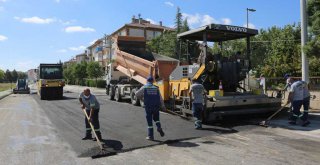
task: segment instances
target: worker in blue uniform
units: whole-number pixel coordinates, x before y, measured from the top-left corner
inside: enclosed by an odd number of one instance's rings
[[[154,140],[153,129],[153,120],[156,124],[157,128],[157,130],[163,138],[164,134],[163,129],[162,130],[159,115],[159,111],[161,107],[164,111],[165,109],[164,103],[159,91],[158,87],[154,86],[153,83],[153,77],[149,76],[147,79],[147,81],[146,85],[142,86],[136,93],[136,97],[139,99],[143,99],[145,107],[145,110],[148,127],[148,136],[145,138],[148,140]]]

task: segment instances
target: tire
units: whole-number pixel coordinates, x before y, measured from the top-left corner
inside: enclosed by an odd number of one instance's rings
[[[109,87],[109,95],[107,95],[108,99],[110,100],[114,100],[114,87]]]
[[[115,91],[114,99],[118,102],[121,102],[121,99],[120,88],[116,88]]]
[[[44,89],[40,89],[40,98],[41,100],[45,100],[46,99],[45,94],[45,90]]]
[[[131,104],[136,105],[134,106],[139,106],[140,104],[140,100],[136,98],[135,94],[137,90],[138,89],[133,89],[131,92],[130,96],[131,100]]]

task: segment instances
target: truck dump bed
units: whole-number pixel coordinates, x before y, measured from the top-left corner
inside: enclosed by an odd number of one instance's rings
[[[146,51],[146,42],[144,37],[117,36],[119,37],[116,40],[116,45],[117,45],[115,62],[116,69],[120,71],[128,76],[141,83],[144,84],[146,83],[146,79],[150,74],[157,80],[162,79],[160,80],[168,81],[171,73],[176,67],[178,63],[178,60]]]

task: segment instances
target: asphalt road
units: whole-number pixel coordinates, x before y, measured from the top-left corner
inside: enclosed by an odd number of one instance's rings
[[[167,136],[161,137],[155,132],[156,142],[145,141],[146,131],[146,122],[143,108],[134,106],[127,103],[119,103],[107,100],[103,90],[92,89],[101,103],[100,118],[101,129],[107,151],[116,151],[117,155],[92,160],[90,156],[98,153],[98,145],[92,141],[82,141],[81,139],[85,132],[84,117],[77,98],[79,93],[83,88],[67,86],[64,100],[41,101],[36,94],[26,95],[12,95],[0,100],[0,151],[0,162],[6,164],[318,164],[320,160],[320,129],[319,116],[311,115],[312,124],[307,128],[299,126],[287,126],[286,121],[286,116],[280,116],[274,120],[269,128],[264,128],[256,125],[262,118],[252,118],[235,117],[207,126],[202,130],[194,130],[192,121],[187,121],[179,117],[161,113],[160,119]]]
[[[116,152],[123,152],[155,145],[162,143],[167,143],[173,141],[177,141],[196,138],[215,134],[215,128],[212,126],[208,126],[204,127],[204,130],[195,130],[193,124],[189,121],[183,120],[179,117],[161,113],[160,115],[160,119],[163,129],[167,135],[161,138],[155,128],[155,137],[156,141],[149,141],[145,140],[147,127],[144,110],[143,108],[131,105],[127,103],[120,103],[113,101],[109,101],[105,95],[106,94],[96,94],[97,97],[101,105],[99,116],[100,123],[103,140],[108,147],[118,151]],[[79,93],[69,92],[64,94],[64,100],[39,100],[37,95],[32,96],[43,110],[65,140],[70,144],[76,153],[80,156],[88,156],[88,148],[91,148],[96,145],[95,142],[83,141],[81,139],[85,134],[84,115],[80,107],[79,101],[78,99]]]

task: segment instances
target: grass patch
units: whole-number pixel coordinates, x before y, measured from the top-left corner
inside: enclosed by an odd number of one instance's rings
[[[10,89],[11,89],[11,87],[10,83],[0,83],[0,92],[3,91]],[[12,88],[13,86],[15,84],[12,84]]]

